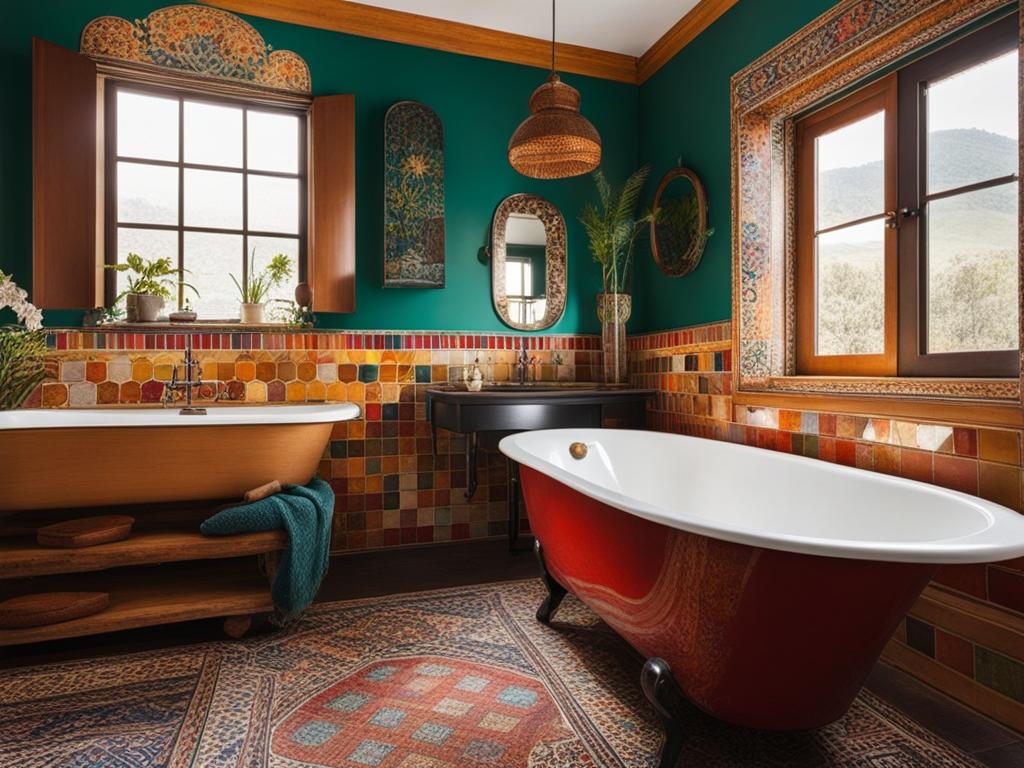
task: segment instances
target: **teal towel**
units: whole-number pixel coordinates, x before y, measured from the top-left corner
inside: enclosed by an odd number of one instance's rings
[[[276,608],[288,617],[298,614],[312,602],[327,571],[335,495],[329,484],[315,477],[305,486],[285,485],[281,492],[261,500],[222,510],[200,524],[203,535],[220,535],[285,529],[289,537],[289,546],[283,553],[272,587],[272,597]]]

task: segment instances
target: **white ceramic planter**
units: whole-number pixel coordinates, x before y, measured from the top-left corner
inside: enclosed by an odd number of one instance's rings
[[[266,306],[262,303],[242,303],[240,306],[240,315],[241,323],[246,324],[261,324],[265,322],[265,315],[264,310]]]

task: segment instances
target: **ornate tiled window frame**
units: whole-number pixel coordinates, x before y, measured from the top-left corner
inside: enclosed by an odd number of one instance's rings
[[[114,16],[97,17],[84,27],[79,50],[95,61],[100,75],[139,83],[240,98],[254,102],[293,107],[308,107],[312,100],[311,76],[306,62],[293,51],[274,50],[248,22],[227,11],[199,5],[173,5],[153,11],[144,19],[130,20]]]
[[[782,402],[810,396],[836,410],[871,410],[896,414],[926,408],[953,421],[964,417],[969,407],[986,420],[1023,424],[1020,379],[879,378],[795,376],[795,318],[794,285],[795,239],[794,118],[816,104],[845,91],[918,50],[1009,4],[1004,0],[845,0],[735,75],[731,82],[733,245],[733,344],[738,359],[734,370],[734,394],[738,403]]]

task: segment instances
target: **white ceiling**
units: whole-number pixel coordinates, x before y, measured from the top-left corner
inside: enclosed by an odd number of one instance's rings
[[[561,42],[637,56],[641,55],[673,25],[697,4],[698,0],[557,0],[557,39]],[[365,4],[549,40],[551,33],[551,0],[357,0]]]

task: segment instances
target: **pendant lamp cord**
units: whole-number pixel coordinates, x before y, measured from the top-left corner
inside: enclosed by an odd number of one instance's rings
[[[554,75],[556,71],[556,12],[555,13],[556,5],[556,0],[552,0],[552,40],[551,63],[551,71]]]

